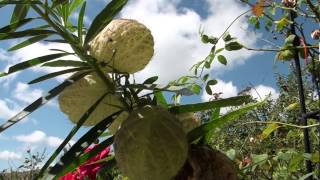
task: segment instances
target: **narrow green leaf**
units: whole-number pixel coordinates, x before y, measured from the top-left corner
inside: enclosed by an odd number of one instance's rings
[[[244,106],[238,109],[218,118],[212,120],[194,129],[190,132],[187,135],[189,142],[192,142],[202,137],[202,136],[216,128],[220,127],[226,123],[227,123],[234,120],[241,115],[265,103],[265,101],[260,101],[262,102],[255,103],[251,103]],[[241,96],[244,97],[246,96]]]
[[[118,14],[127,2],[129,0],[112,0],[95,18],[92,23],[88,30],[87,34],[85,38],[84,44],[88,44],[92,38],[96,36],[104,27],[110,23],[116,14]]]
[[[263,140],[264,139],[268,137],[269,137],[270,134],[280,127],[278,124],[272,123],[274,124],[268,124],[266,128],[263,130],[262,135]]]
[[[216,108],[226,107],[233,106],[237,106],[241,105],[246,102],[248,102],[249,96],[245,95],[247,96],[237,96],[224,99],[220,99],[208,102],[203,103],[191,104],[176,106],[170,107],[169,110],[170,112],[175,113],[194,112],[206,110]]]
[[[49,61],[65,56],[70,55],[69,53],[59,53],[55,54],[52,54],[39,57],[29,60],[19,63],[10,67],[8,73],[12,73],[26,69],[42,63]]]
[[[216,50],[215,49],[215,54],[217,54],[223,51],[224,49],[225,48],[220,48]]]
[[[35,36],[24,41],[8,49],[8,51],[14,51],[28,46],[35,43],[40,41],[50,36],[51,35],[38,35],[40,36]]]
[[[24,25],[38,18],[25,18],[27,19],[23,19],[14,23],[12,23],[9,25],[5,26],[1,28],[0,29],[0,34],[2,33],[6,33],[11,32]]]
[[[54,34],[57,32],[50,30],[35,29],[31,29],[29,30],[28,30],[16,32],[0,33],[0,40],[4,40],[11,39],[20,38],[30,36],[45,35],[49,35]]]
[[[178,86],[163,85],[153,84],[128,84],[121,87],[122,88],[133,88],[141,90],[156,90],[161,91],[174,92],[183,95],[193,95],[194,93],[189,89],[184,87]]]
[[[69,8],[69,16],[82,4],[86,2],[83,0],[73,0],[70,5]]]
[[[81,46],[83,42],[83,31],[84,17],[86,6],[86,1],[85,1],[82,6],[79,13],[78,20],[78,37],[80,41]]]
[[[47,62],[49,63],[45,63],[41,66],[48,67],[81,67],[88,66],[88,64],[87,63],[82,61],[68,60],[55,60],[57,61]]]
[[[56,6],[68,3],[69,0],[53,0],[52,8],[56,7]]]
[[[225,56],[221,55],[218,55],[218,60],[221,64],[226,65],[227,65],[227,58],[226,60]]]
[[[83,70],[87,70],[91,68],[89,67],[83,67],[79,68],[76,68],[68,69],[56,72],[55,72],[41,76],[27,83],[29,84],[33,84],[41,82],[49,79],[54,78],[61,75],[69,73],[76,72]]]
[[[52,89],[45,95],[39,98],[35,101],[29,105],[20,112],[13,117],[8,120],[7,122],[3,123],[0,127],[0,133],[18,122],[36,110],[45,104],[50,100],[56,96],[61,92],[67,87],[74,83],[76,81],[83,77],[87,73],[83,73],[76,76],[74,76],[65,81],[59,85]]]
[[[17,4],[15,7],[11,17],[10,24],[17,22],[23,19],[25,19],[25,17],[26,17],[29,10],[30,6],[29,4]]]
[[[105,94],[97,100],[81,117],[79,121],[77,121],[77,123],[69,133],[62,143],[59,146],[49,158],[41,169],[37,176],[37,179],[42,177],[44,173],[53,161],[60,153],[63,149],[68,143],[80,128],[92,113],[100,103],[105,97],[108,94]]]
[[[142,83],[144,84],[153,84],[156,80],[157,82],[158,76],[154,76],[152,77],[151,77],[147,79]]]
[[[156,92],[155,91],[154,95],[156,99],[157,103],[158,104],[162,106],[167,108],[168,106],[168,104],[162,92],[160,91]]]
[[[5,72],[0,72],[0,77],[7,76],[9,74]]]
[[[67,169],[66,167],[69,167],[76,158],[77,157],[84,152],[85,149],[93,142],[108,128],[109,124],[115,120],[118,115],[123,111],[121,110],[119,111],[114,113],[100,122],[92,128],[84,135],[71,147],[69,151],[64,154],[61,158],[59,162],[54,165],[49,171],[49,173],[56,176],[57,177],[59,177],[65,174]]]
[[[41,4],[41,2],[37,0],[31,1],[33,0],[0,0],[0,4],[2,5],[3,3],[4,5],[11,4]]]
[[[61,39],[54,39],[52,40],[44,40],[47,42],[62,43],[68,43],[68,41]]]

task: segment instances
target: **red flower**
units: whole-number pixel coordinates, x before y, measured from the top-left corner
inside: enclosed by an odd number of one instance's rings
[[[86,177],[90,179],[91,180],[95,180],[97,172],[99,171],[102,165],[101,163],[93,163],[95,162],[106,157],[109,153],[110,151],[110,147],[108,147],[106,148],[94,157],[93,157],[85,163],[77,168],[74,172],[68,173],[64,176],[58,179],[61,180],[82,180]],[[96,145],[95,146],[89,147],[85,150],[85,154],[86,153],[93,149]]]

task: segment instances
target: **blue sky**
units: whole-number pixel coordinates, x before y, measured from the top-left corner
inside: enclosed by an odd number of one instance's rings
[[[156,75],[160,76],[159,83],[165,83],[182,75],[186,75],[191,65],[206,57],[211,47],[201,43],[198,32],[199,26],[203,27],[206,34],[219,36],[234,18],[250,8],[239,3],[235,0],[155,0],[151,1],[137,0],[129,3],[121,13],[119,17],[136,19],[150,28],[155,40],[155,54],[150,64],[142,71],[135,75],[137,81],[142,81],[148,77]],[[10,128],[0,135],[0,169],[19,166],[27,149],[31,148],[34,152],[46,149],[48,157],[52,150],[56,148],[72,127],[71,123],[60,110],[55,100],[35,112],[25,120]],[[216,62],[210,70],[211,77],[219,80],[218,85],[212,87],[213,92],[223,92],[222,97],[235,96],[242,89],[253,84],[262,97],[273,92],[273,98],[277,96],[274,73],[278,72],[287,73],[287,64],[274,62],[274,53],[263,53],[241,50],[242,51],[224,53],[228,60],[227,67]],[[0,79],[0,120],[1,124],[39,96],[62,81],[66,77],[61,77],[44,83],[28,86],[27,82],[45,73],[56,71],[58,69],[41,69],[37,67],[29,70]],[[4,71],[10,65],[42,55],[49,53],[49,48],[60,48],[66,50],[72,50],[65,45],[42,42],[9,54],[6,49],[18,41],[0,41],[0,70]],[[232,35],[238,37],[240,41],[250,47],[261,47],[266,46],[260,38],[265,38],[271,40],[269,36],[259,33],[253,33],[248,26],[245,18],[241,18],[230,30]],[[87,26],[98,12],[106,5],[106,1],[100,0],[89,0],[85,21]],[[0,26],[4,26],[9,21],[11,8],[1,8]],[[210,99],[206,94],[183,99],[183,103],[194,102],[199,102]],[[86,130],[82,129],[80,133],[74,139],[75,141]]]

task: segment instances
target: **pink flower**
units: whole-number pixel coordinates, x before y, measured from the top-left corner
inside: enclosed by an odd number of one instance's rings
[[[82,180],[86,177],[90,179],[91,180],[95,180],[97,172],[99,171],[102,165],[101,163],[93,163],[95,162],[106,157],[109,153],[110,151],[110,147],[108,147],[106,148],[94,157],[93,157],[85,163],[77,168],[74,172],[68,173],[64,176],[58,179],[61,180]],[[86,153],[92,150],[96,145],[94,146],[88,147],[85,151]]]

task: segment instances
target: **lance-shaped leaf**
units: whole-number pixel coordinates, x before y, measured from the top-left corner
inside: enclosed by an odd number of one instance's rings
[[[23,19],[14,23],[12,23],[9,25],[5,26],[1,28],[0,29],[0,34],[2,33],[6,33],[11,32],[20,27],[36,19],[39,19],[37,18],[25,18],[27,19]]]
[[[15,7],[11,17],[10,23],[14,23],[19,21],[25,18],[26,17],[28,12],[30,8],[30,5],[28,4],[17,4]]]
[[[5,40],[19,38],[31,36],[44,35],[51,35],[56,33],[56,32],[51,30],[37,29],[30,29],[28,30],[16,32],[0,33],[0,40]]]
[[[83,29],[84,19],[84,15],[86,7],[86,1],[85,1],[82,6],[79,13],[78,20],[78,36],[81,46],[83,42]]]
[[[45,63],[41,66],[50,67],[79,67],[90,66],[85,62],[81,61],[69,60],[55,60],[57,61],[47,62],[49,63]]]
[[[8,73],[12,73],[26,69],[42,63],[50,61],[64,56],[71,55],[68,53],[58,53],[56,54],[52,54],[39,57],[29,60],[19,63],[10,67],[8,71]]]
[[[49,170],[49,174],[52,174],[58,176],[58,177],[64,175],[64,171],[65,167],[69,166],[75,159],[77,157],[84,152],[85,149],[93,142],[107,129],[109,124],[114,121],[117,117],[122,111],[122,110],[119,111],[114,113],[100,122],[92,128],[75,143],[70,149],[70,150],[63,155],[58,163],[57,163]]]
[[[88,30],[87,34],[85,38],[84,44],[86,44],[102,30],[105,26],[109,24],[114,17],[114,16],[118,14],[127,2],[129,0],[112,0],[95,18],[92,23]]]
[[[168,106],[168,104],[162,92],[160,91],[158,91],[154,93],[154,97],[156,98],[156,101],[158,105],[162,105],[162,106],[167,108]]]
[[[55,72],[41,76],[27,83],[29,84],[33,84],[41,82],[49,79],[54,78],[61,75],[74,72],[78,72],[83,70],[87,70],[91,68],[89,67],[83,67],[79,68],[76,68],[68,69],[56,72]]]
[[[77,121],[77,123],[69,133],[62,143],[59,146],[54,152],[41,169],[39,173],[37,178],[41,178],[49,166],[60,153],[63,149],[68,143],[80,128],[83,124],[88,118],[100,103],[105,97],[108,94],[105,94],[99,98],[81,117],[79,121]]]
[[[185,95],[187,96],[195,94],[189,89],[185,87],[181,86],[162,85],[154,84],[127,84],[129,85],[125,85],[121,88],[132,88],[142,90],[151,90],[164,91],[173,92],[177,93],[181,95]]]
[[[193,112],[206,110],[215,108],[219,108],[233,106],[237,106],[241,105],[246,102],[248,102],[248,100],[250,96],[246,95],[244,96],[237,96],[224,99],[214,100],[209,102],[193,104],[182,105],[170,107],[169,110],[170,112],[175,113]]]
[[[90,159],[95,156],[113,143],[113,137],[109,137],[109,138],[105,140],[95,147],[90,151],[82,155],[83,156],[75,157],[73,160],[69,165],[65,166],[59,174],[54,177],[57,178],[58,178],[69,172],[71,172],[73,171],[78,167]],[[115,163],[112,164],[115,165]]]
[[[20,112],[6,122],[0,126],[0,133],[18,122],[36,110],[45,104],[50,100],[56,96],[61,92],[67,87],[74,83],[76,81],[83,77],[83,76],[87,74],[88,73],[82,73],[78,75],[70,78],[65,81],[61,84],[50,90],[46,95],[39,98],[35,101],[29,105]]]
[[[50,36],[51,35],[38,35],[40,36],[35,36],[24,41],[8,49],[8,51],[14,51],[28,46],[32,44],[40,41]]]
[[[234,120],[241,115],[265,103],[265,101],[260,101],[262,102],[252,103],[248,104],[238,109],[228,113],[225,115],[209,121],[210,122],[205,123],[189,132],[187,136],[190,143],[202,137],[209,132],[216,128],[220,127],[225,124]]]
[[[16,4],[41,4],[41,2],[37,0],[32,0],[34,1],[30,0],[0,0],[0,5]]]

